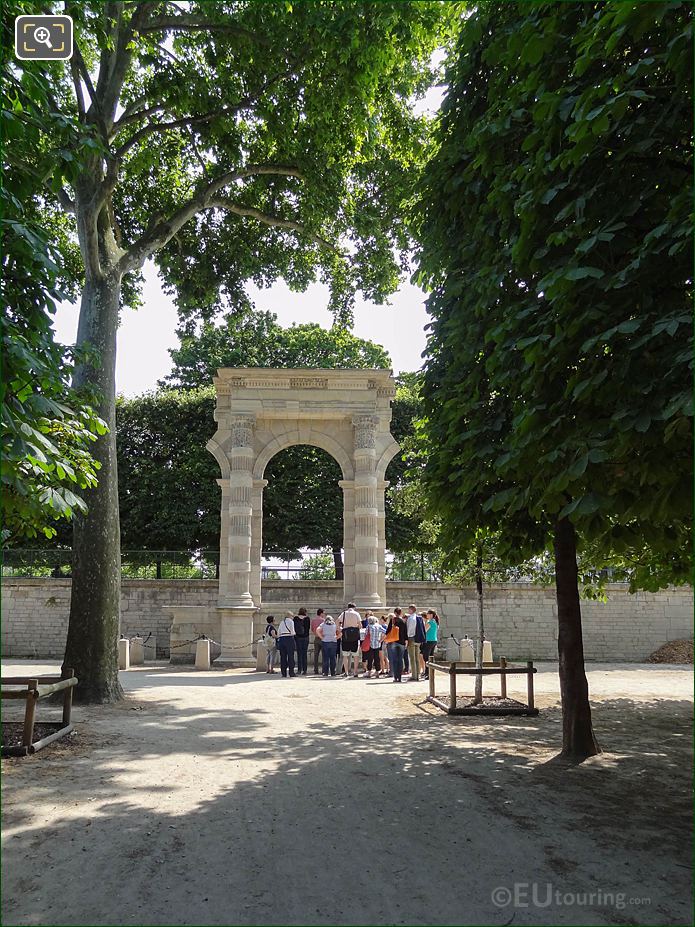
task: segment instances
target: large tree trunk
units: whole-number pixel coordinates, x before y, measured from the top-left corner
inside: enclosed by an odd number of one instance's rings
[[[574,527],[567,517],[556,522],[554,543],[557,606],[558,610],[558,638],[559,670],[563,719],[563,743],[562,756],[578,762],[601,752],[593,732],[587,682],[584,663],[580,602],[576,556],[576,539]]]
[[[476,668],[482,671],[483,663],[484,639],[484,616],[483,579],[482,572],[483,568],[482,555],[482,544],[478,543],[476,563],[477,620]],[[483,678],[482,673],[475,676],[474,696],[473,704],[481,704],[483,699]]]
[[[344,567],[342,555],[342,546],[334,546],[332,550],[334,562],[335,575],[335,579],[342,581],[344,580]]]
[[[87,279],[82,296],[77,342],[78,347],[89,346],[100,360],[80,364],[75,371],[74,386],[90,386],[98,395],[97,410],[110,429],[92,445],[92,454],[101,465],[97,474],[98,485],[83,494],[89,510],[86,516],[76,516],[74,524],[71,604],[64,667],[73,667],[79,681],[74,697],[81,702],[110,702],[123,696],[118,677],[117,647],[120,619],[120,542],[115,421],[115,376],[116,340],[121,281],[116,273],[95,279]]]

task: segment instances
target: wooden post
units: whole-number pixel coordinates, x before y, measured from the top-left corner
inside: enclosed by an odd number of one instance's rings
[[[451,663],[449,671],[450,677],[450,682],[449,686],[450,692],[450,704],[449,708],[451,712],[457,708],[457,698],[456,667],[456,663]]]
[[[73,691],[73,687],[71,686],[64,690],[64,696],[62,720],[64,726],[69,725],[71,720],[71,712]],[[74,669],[72,668],[64,669],[63,678],[72,678],[74,674]]]
[[[534,698],[533,669],[533,661],[527,661],[527,692],[528,690],[527,700],[529,709],[535,709]]]
[[[22,743],[26,748],[32,745],[37,697],[38,679],[29,679],[28,686],[29,693],[26,700],[25,714]]]
[[[436,672],[433,666],[429,664],[428,668],[429,682],[429,697],[431,698],[435,697],[435,680]]]
[[[507,688],[506,673],[503,671],[506,670],[507,664],[506,658],[501,657],[499,662],[501,673],[501,680],[500,684],[501,692],[501,698],[506,700],[507,696]]]

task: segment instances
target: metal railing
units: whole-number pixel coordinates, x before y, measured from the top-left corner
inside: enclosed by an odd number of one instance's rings
[[[186,551],[144,550],[121,550],[121,574],[123,578],[142,579],[219,579],[219,550]],[[58,578],[70,578],[72,571],[72,551],[68,548],[56,549],[5,549],[2,553],[2,576],[7,577],[16,576],[35,578],[47,577]]]
[[[121,550],[121,574],[124,579],[168,580],[205,579],[214,580],[219,578],[219,550]],[[7,548],[2,551],[2,577],[53,578],[70,578],[72,571],[72,552],[70,548],[25,549]],[[295,565],[297,561],[281,561],[276,553],[263,553],[262,580],[313,581],[343,579],[337,576],[333,563],[319,564]],[[386,581],[417,582],[452,582],[452,577],[439,575],[431,570],[429,565],[418,557],[400,559],[398,554],[386,566]],[[507,570],[486,572],[485,582],[526,583],[539,580],[520,571]],[[596,577],[609,582],[625,583],[628,579],[623,572],[606,569],[596,573]],[[462,582],[457,576],[453,581]]]
[[[180,551],[164,550],[121,550],[121,574],[124,579],[219,579],[219,550]],[[2,577],[51,578],[70,578],[72,573],[72,550],[67,548],[27,549],[7,548],[2,551]],[[307,581],[337,580],[334,565],[296,565],[291,562],[278,561],[277,554],[269,553],[262,556],[267,562],[261,568],[261,579],[266,580]],[[405,581],[428,581],[438,578],[419,565],[409,567],[395,563],[387,566],[387,579]]]

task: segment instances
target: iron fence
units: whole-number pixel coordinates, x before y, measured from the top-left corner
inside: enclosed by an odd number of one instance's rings
[[[219,579],[219,551],[203,550],[197,551],[121,550],[121,574],[123,578],[142,579]],[[72,550],[68,548],[56,549],[4,549],[2,555],[2,576],[70,578],[72,571]]]
[[[180,551],[162,550],[121,550],[121,574],[124,579],[219,579],[219,550]],[[49,578],[70,578],[72,571],[72,550],[68,548],[29,549],[7,548],[2,551],[2,577]],[[296,565],[287,561],[278,561],[276,553],[263,554],[263,559],[270,562],[261,567],[262,580],[342,580],[342,575],[336,575],[335,565]],[[387,567],[387,580],[416,581],[438,579],[427,569],[422,569],[420,565],[409,567],[394,562]]]
[[[121,555],[121,574],[123,578],[155,580],[219,579],[219,550],[172,551],[168,550],[122,550]],[[69,578],[72,572],[72,552],[70,548],[25,549],[7,548],[2,551],[2,577]],[[280,561],[275,552],[262,555],[266,562],[261,568],[262,580],[342,580],[342,575],[336,575],[334,564],[295,565],[290,561]],[[428,563],[414,557],[409,562],[396,555],[386,566],[386,580],[391,581],[416,582],[447,581],[461,581],[460,577],[442,576],[433,571]],[[538,577],[510,569],[486,572],[486,582],[524,583],[538,581]],[[594,581],[601,581],[625,583],[629,578],[624,572],[607,568],[596,572]]]

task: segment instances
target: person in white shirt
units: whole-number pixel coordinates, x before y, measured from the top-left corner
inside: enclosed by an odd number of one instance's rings
[[[333,616],[327,615],[324,620],[316,629],[316,636],[322,643],[323,654],[322,655],[322,676],[328,677],[330,668],[330,677],[336,677],[336,663],[337,639],[338,629],[332,617]]]
[[[353,661],[353,678],[358,678],[361,655],[360,648],[360,630],[362,626],[361,617],[354,604],[349,602],[346,610],[342,612],[338,619],[343,660],[343,676],[350,677],[350,662]]]
[[[417,627],[417,610],[415,605],[411,604],[408,608],[407,625],[408,651],[410,670],[410,681],[419,681],[421,656],[419,643],[415,639]]]
[[[295,633],[294,617],[291,612],[287,612],[277,629],[277,643],[280,654],[281,668],[281,672],[282,678],[287,678],[289,672],[290,678],[295,676]]]

